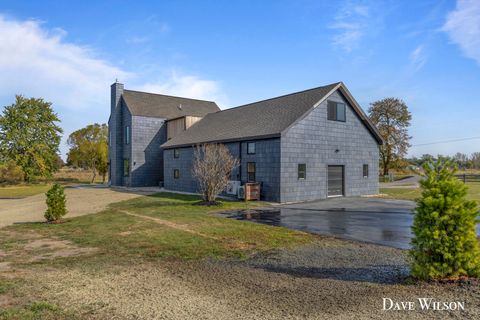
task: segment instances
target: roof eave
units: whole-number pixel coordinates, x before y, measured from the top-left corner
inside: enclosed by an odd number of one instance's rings
[[[197,145],[199,145],[209,143],[221,143],[240,142],[252,140],[260,140],[267,139],[278,138],[282,135],[279,132],[275,134],[262,135],[237,138],[225,139],[213,140],[197,142],[193,143],[177,144],[173,145],[165,146],[168,142],[160,146],[161,148],[165,150],[174,148],[178,148],[191,147]]]

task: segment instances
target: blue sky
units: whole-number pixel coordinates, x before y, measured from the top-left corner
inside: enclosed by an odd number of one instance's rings
[[[65,136],[89,123],[107,121],[109,110],[109,85],[117,78],[128,88],[218,101],[221,109],[343,80],[365,111],[374,100],[391,96],[404,99],[413,114],[411,155],[480,151],[480,139],[416,146],[420,144],[480,136],[480,1],[198,1],[5,1],[0,2],[0,106],[12,104],[15,94],[43,97],[52,102],[62,121]],[[64,155],[67,149],[63,141],[61,149]]]

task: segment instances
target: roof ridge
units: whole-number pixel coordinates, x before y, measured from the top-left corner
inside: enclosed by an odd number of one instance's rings
[[[343,82],[340,81],[338,82],[337,82],[326,85],[316,87],[295,92],[278,96],[257,101],[234,107],[229,108],[215,112],[216,113],[218,113],[234,109],[245,107],[262,102],[268,101],[293,95],[303,93],[309,91],[315,90],[326,87],[331,86],[335,86]]]
[[[182,99],[198,101],[209,102],[216,104],[216,102],[212,100],[206,100],[191,98],[170,95],[155,93],[148,92],[136,90],[125,89],[124,91],[127,91],[139,93],[151,95],[163,96],[167,97],[178,98]]]

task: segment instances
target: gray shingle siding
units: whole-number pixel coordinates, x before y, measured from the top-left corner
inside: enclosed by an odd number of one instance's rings
[[[262,199],[269,201],[280,201],[280,139],[274,139],[256,140],[256,154],[247,154],[247,142],[234,142],[225,144],[235,158],[240,158],[240,149],[241,151],[241,165],[232,172],[232,179],[241,180],[242,184],[247,182],[247,162],[256,162],[256,181],[262,183]],[[172,190],[190,192],[198,192],[198,185],[192,175],[192,170],[194,154],[194,147],[184,147],[179,149],[179,158],[173,158],[174,149],[168,149],[164,151],[165,189]],[[180,169],[180,179],[174,179],[174,169]],[[241,176],[237,175],[241,169]]]
[[[327,165],[345,165],[345,196],[353,196],[373,194],[378,193],[378,163],[379,155],[378,144],[371,134],[361,122],[340,93],[336,91],[315,109],[291,127],[281,137],[281,202],[301,201],[327,198]],[[327,120],[327,100],[347,103],[346,122],[340,122]],[[306,180],[298,180],[297,171],[299,163],[306,163]],[[362,171],[363,164],[369,164],[369,177],[364,179]]]
[[[165,119],[139,116],[133,116],[131,128],[131,163],[130,186],[158,186],[159,182],[163,180],[163,151],[160,146],[166,139],[166,126]]]

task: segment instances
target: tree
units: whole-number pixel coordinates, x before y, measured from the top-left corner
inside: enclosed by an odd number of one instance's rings
[[[48,222],[53,222],[58,220],[62,217],[67,214],[66,203],[66,197],[64,193],[64,188],[58,184],[54,184],[50,190],[46,193],[47,200],[46,198],[47,209],[44,215]]]
[[[29,182],[37,177],[50,177],[56,169],[57,156],[62,130],[56,123],[60,121],[57,115],[54,113],[50,102],[47,102],[42,99],[31,98],[27,99],[17,94],[15,103],[9,106],[6,106],[0,118],[0,158],[4,161],[13,160],[16,164],[22,168],[24,179]]]
[[[94,124],[78,130],[69,135],[67,143],[70,147],[68,154],[68,164],[92,170],[92,183],[94,182],[97,171],[103,176],[103,182],[105,182],[105,178],[108,168],[108,128],[106,124]]]
[[[411,242],[412,246],[410,253],[413,259],[412,268],[412,275],[421,279],[450,278],[457,278],[463,276],[480,277],[480,251],[479,244],[476,238],[476,226],[478,211],[476,201],[466,200],[467,190],[465,184],[453,176],[457,168],[448,160],[441,159],[424,165],[424,177],[420,182],[422,189],[422,196],[417,201],[412,229],[414,236]]]
[[[457,152],[453,157],[454,160],[458,167],[462,169],[466,169],[468,166],[469,159],[468,155],[463,153]]]
[[[231,155],[227,147],[222,144],[202,144],[204,145],[197,146],[194,153],[194,162],[192,172],[193,176],[197,179],[200,191],[203,197],[204,202],[209,205],[216,203],[216,198],[227,186],[230,174],[231,174],[232,170],[238,166],[238,160]]]
[[[411,116],[407,106],[402,100],[395,98],[386,98],[372,103],[369,109],[369,118],[378,129],[384,140],[384,144],[380,146],[380,164],[384,175],[388,175],[391,168],[400,160],[404,158],[410,145],[408,140],[411,138],[408,134],[408,128],[410,124]]]
[[[471,156],[471,160],[472,168],[476,169],[480,169],[480,152],[473,152]]]
[[[4,164],[0,164],[0,185],[1,183],[12,184],[16,184],[23,181],[24,177],[24,174],[22,168],[17,165],[16,165],[15,161],[11,160],[9,160]]]

